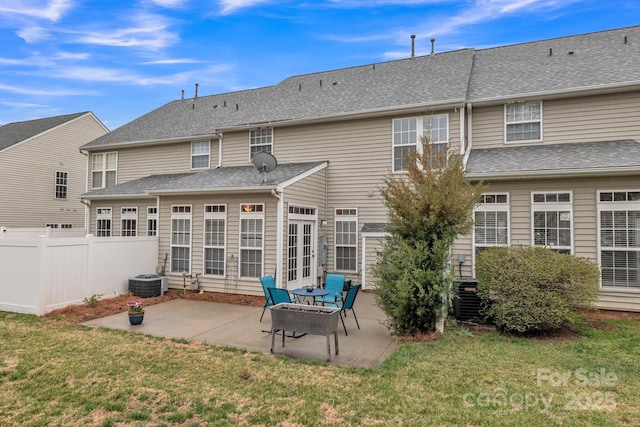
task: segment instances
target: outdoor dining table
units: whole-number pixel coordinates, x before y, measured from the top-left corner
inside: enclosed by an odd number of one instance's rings
[[[308,305],[310,304],[307,298],[312,298],[313,305],[315,305],[315,298],[325,296],[329,294],[329,290],[319,288],[312,287],[310,292],[307,287],[303,287],[301,288],[293,289],[291,292],[296,298],[298,302],[302,303],[306,301]]]

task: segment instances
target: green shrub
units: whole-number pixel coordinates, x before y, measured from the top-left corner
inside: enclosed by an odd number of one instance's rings
[[[573,323],[577,311],[591,308],[598,297],[600,275],[598,267],[592,260],[558,253],[546,248],[517,246],[490,248],[479,255],[476,265],[476,273],[478,280],[478,294],[482,302],[484,314],[493,320],[498,328],[502,330],[522,333],[560,329]]]

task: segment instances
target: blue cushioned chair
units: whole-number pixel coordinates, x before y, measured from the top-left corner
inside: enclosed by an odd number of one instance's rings
[[[325,286],[325,290],[329,291],[328,295],[320,297],[316,297],[315,302],[323,304],[335,304],[342,300],[344,285],[346,277],[344,274],[335,274],[331,273],[326,275]]]
[[[260,277],[260,281],[262,285],[266,301],[265,305],[263,305],[263,311],[260,318],[260,322],[261,322],[267,307],[268,308],[273,305],[273,303],[270,292],[269,293],[269,288],[276,288],[275,280],[272,275]]]
[[[359,284],[350,287],[345,297],[342,305],[335,304],[331,304],[330,307],[340,309],[340,316],[343,326],[346,335],[348,335],[345,324],[343,316],[346,317],[346,311],[351,310],[356,321],[358,329],[360,329],[359,323],[353,306],[358,292],[362,286]]]

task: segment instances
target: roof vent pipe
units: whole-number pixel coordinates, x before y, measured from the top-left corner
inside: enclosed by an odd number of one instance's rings
[[[181,91],[181,99],[184,100],[184,97],[185,91],[183,88]]]
[[[627,44],[627,36],[624,36],[624,44]]]
[[[549,48],[549,56],[552,56],[552,48]]]
[[[199,83],[195,83],[195,94],[194,99],[198,97],[198,91]]]
[[[435,45],[435,38],[433,38],[429,41],[431,41],[431,55],[433,56],[435,53],[434,47]]]
[[[415,56],[415,34],[413,34],[409,37],[411,37],[411,58],[414,58]]]

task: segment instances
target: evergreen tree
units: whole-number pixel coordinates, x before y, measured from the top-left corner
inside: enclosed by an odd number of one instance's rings
[[[422,142],[422,153],[415,151],[404,158],[406,174],[389,174],[385,179],[381,192],[389,216],[388,235],[372,272],[377,281],[376,297],[379,306],[388,316],[388,327],[392,332],[403,335],[410,335],[433,330],[443,305],[447,304],[452,279],[448,266],[451,246],[458,235],[470,233],[473,224],[472,211],[483,190],[482,185],[465,180],[463,158],[450,150],[435,150],[433,145],[425,138]]]

